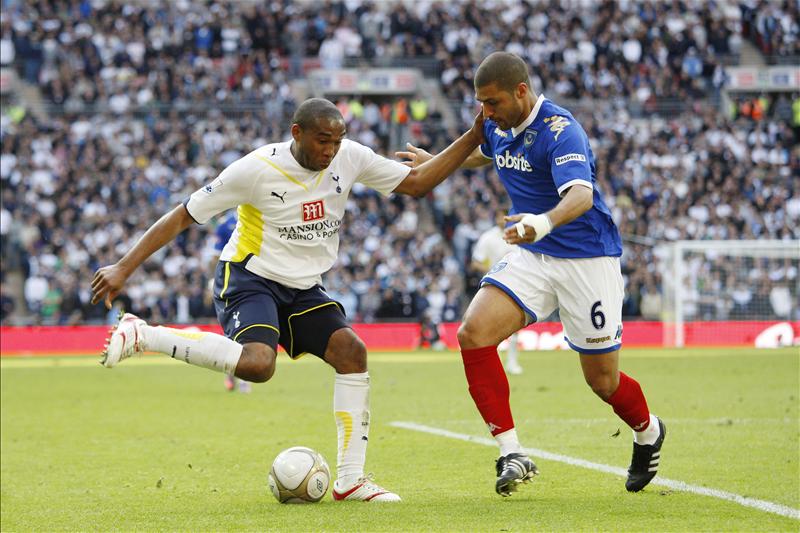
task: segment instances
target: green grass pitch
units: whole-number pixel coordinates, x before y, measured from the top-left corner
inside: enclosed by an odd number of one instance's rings
[[[389,425],[400,420],[482,438],[488,436],[468,394],[457,352],[371,353],[372,425],[367,466],[379,482],[402,495],[402,504],[333,503],[329,493],[319,505],[279,505],[268,491],[266,477],[273,457],[286,446],[303,445],[317,449],[335,466],[336,432],[332,412],[333,369],[311,356],[293,362],[281,354],[275,377],[248,395],[224,391],[221,375],[156,356],[127,361],[111,372],[97,364],[97,358],[2,359],[2,392],[0,528],[4,531],[594,531],[799,531],[800,520],[718,498],[652,485],[640,494],[627,494],[622,477],[552,460],[536,459],[542,475],[508,499],[493,493],[495,447],[423,433]],[[800,387],[800,355],[797,350],[628,350],[624,350],[620,368],[640,380],[652,409],[669,425],[658,476],[769,502],[796,511],[800,506],[798,391]],[[526,446],[615,467],[627,467],[631,451],[630,432],[584,383],[573,352],[526,352],[520,355],[526,373],[509,377],[518,432]]]

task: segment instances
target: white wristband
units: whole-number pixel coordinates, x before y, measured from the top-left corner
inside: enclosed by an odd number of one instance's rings
[[[552,224],[549,218],[546,214],[524,214],[521,220],[514,225],[518,234],[521,238],[525,236],[525,226],[529,226],[533,228],[535,232],[534,242],[537,242],[543,238],[552,231]]]

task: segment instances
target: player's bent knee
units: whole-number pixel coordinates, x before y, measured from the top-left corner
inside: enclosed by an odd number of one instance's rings
[[[457,332],[457,337],[460,347],[468,349],[482,347],[491,343],[483,339],[482,338],[482,333],[474,321],[465,320],[460,325]]]
[[[262,383],[267,381],[274,375],[275,369],[276,355],[274,350],[269,346],[259,343],[250,343],[244,345],[241,357],[236,369],[236,376],[245,380],[257,383]]]
[[[365,345],[361,339],[349,328],[342,328],[332,334],[326,350],[324,359],[339,373],[361,373],[367,371],[367,350]]]
[[[609,373],[597,376],[589,377],[585,378],[587,383],[595,394],[602,399],[606,400],[612,396],[618,385],[618,380],[615,380]]]

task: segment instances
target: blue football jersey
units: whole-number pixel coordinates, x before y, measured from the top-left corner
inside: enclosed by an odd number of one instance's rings
[[[214,248],[216,252],[221,253],[224,247],[229,240],[237,224],[237,220],[236,211],[234,210],[229,213],[225,218],[217,227],[215,231],[216,240]]]
[[[552,210],[560,200],[561,196],[569,187],[591,185],[593,192],[593,207],[575,220],[557,228],[537,243],[520,245],[532,251],[563,258],[581,258],[622,255],[622,248],[619,232],[596,184],[595,161],[586,133],[569,111],[540,96],[531,114],[522,124],[510,130],[501,130],[493,120],[484,121],[484,143],[479,147],[484,156],[493,160],[498,174],[510,197],[512,206],[509,214],[526,213],[540,214]]]

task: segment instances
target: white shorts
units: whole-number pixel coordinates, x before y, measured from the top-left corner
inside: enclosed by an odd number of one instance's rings
[[[622,309],[624,290],[619,257],[575,258],[558,258],[516,247],[491,268],[482,280],[481,285],[492,284],[505,292],[525,311],[528,323],[544,320],[557,308],[566,335],[565,339],[572,349],[584,354],[599,354],[611,352],[620,348],[622,343]]]

